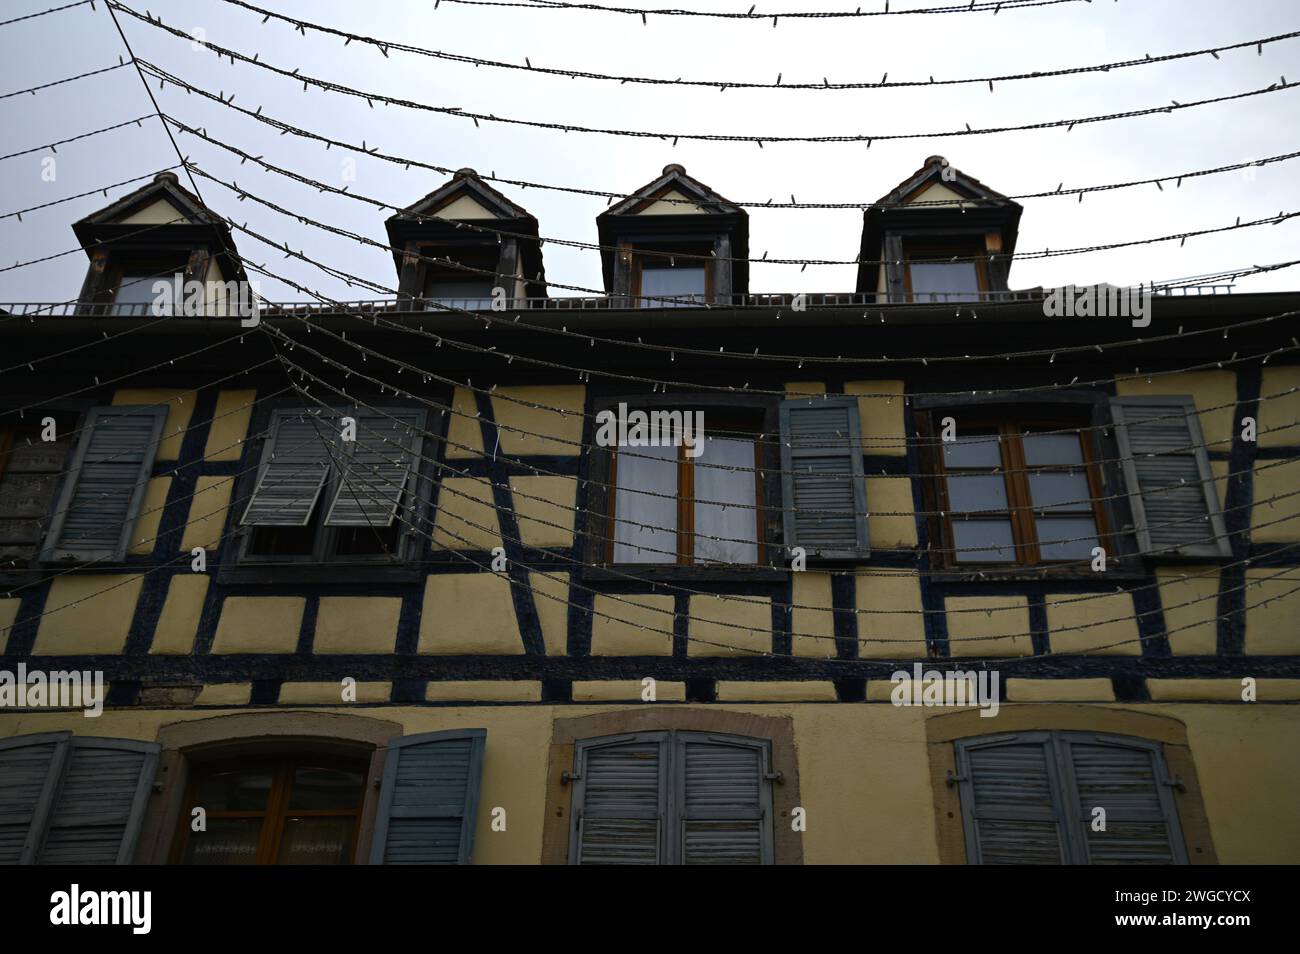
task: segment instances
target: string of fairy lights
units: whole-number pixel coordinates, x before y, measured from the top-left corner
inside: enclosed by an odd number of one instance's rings
[[[388,475],[367,462],[371,457],[349,455],[347,458],[338,457],[328,441],[324,441],[324,449],[334,467],[340,471],[340,492],[346,490],[354,495],[358,492],[389,497],[396,493],[398,499],[408,502],[394,507],[392,520],[401,521],[407,532],[434,556],[464,561],[491,573],[488,563],[474,558],[481,548],[471,545],[474,541],[446,527],[434,515],[444,515],[469,527],[466,532],[471,536],[494,533],[518,555],[531,551],[539,552],[541,563],[536,560],[531,563],[512,558],[511,562],[517,570],[504,576],[512,586],[526,586],[534,594],[561,602],[567,608],[600,617],[601,614],[589,602],[575,602],[573,598],[580,593],[584,597],[607,599],[616,603],[631,603],[639,612],[646,608],[625,595],[612,594],[576,581],[577,573],[563,574],[569,589],[564,597],[546,589],[534,587],[528,581],[537,574],[554,584],[559,582],[559,575],[554,572],[555,564],[570,565],[575,568],[590,565],[577,556],[577,548],[571,554],[530,546],[521,535],[502,533],[503,528],[472,522],[455,508],[439,509],[434,498],[420,494],[421,484],[417,480],[408,493],[405,484],[397,485]],[[202,388],[210,388],[240,375],[248,375],[277,363],[286,373],[287,386],[258,396],[249,402],[249,407],[271,408],[290,391],[297,397],[299,410],[305,405],[315,404],[319,411],[337,412],[337,404],[311,395],[311,386],[333,391],[337,397],[346,399],[347,406],[365,411],[372,418],[392,417],[382,407],[382,396],[388,391],[403,401],[422,404],[431,416],[433,410],[438,410],[442,419],[450,413],[453,419],[459,417],[475,424],[480,424],[479,415],[459,408],[455,399],[445,404],[365,373],[356,363],[338,360],[306,344],[301,336],[290,335],[284,329],[293,325],[272,319],[271,312],[265,312],[257,331],[248,333],[264,336],[275,356],[241,369],[216,381],[205,383]],[[966,131],[946,131],[937,133],[867,135],[859,134],[805,137],[804,136],[772,137],[747,135],[661,133],[635,129],[606,129],[544,122],[522,118],[504,118],[376,95],[318,77],[308,77],[296,69],[292,72],[213,44],[198,41],[220,57],[235,63],[238,60],[303,82],[305,89],[315,85],[319,90],[353,96],[374,102],[443,113],[474,120],[476,126],[481,121],[527,125],[545,129],[662,139],[676,139],[722,140],[731,142],[756,142],[760,146],[774,142],[834,142],[834,141],[866,142],[869,145],[874,140],[925,138],[942,136],[955,136],[1066,126],[1156,114],[1175,110],[1230,101],[1291,88],[1285,77],[1266,88],[1191,102],[1171,101],[1172,105],[1026,126],[1005,126],[986,129],[973,129],[967,125]],[[653,375],[625,375],[601,366],[597,361],[568,364],[499,349],[496,346],[484,346],[452,337],[445,330],[433,331],[397,320],[401,316],[394,311],[392,320],[372,312],[366,313],[321,295],[310,288],[260,266],[251,267],[319,301],[317,316],[332,315],[352,318],[366,325],[416,335],[436,341],[435,347],[443,347],[479,355],[491,355],[509,365],[518,360],[523,364],[574,375],[583,383],[589,383],[594,373],[597,377],[652,386],[656,390],[682,392],[709,390],[746,395],[806,397],[810,402],[825,395],[751,386],[749,381],[741,387],[654,377]],[[753,361],[797,363],[801,369],[805,362],[852,365],[865,363],[950,362],[976,364],[996,356],[991,355],[936,355],[934,356],[889,357],[889,356],[776,355],[722,350],[716,352],[661,343],[603,337],[561,327],[558,329],[536,323],[519,321],[517,314],[513,320],[498,315],[486,315],[476,310],[439,305],[432,317],[437,317],[444,313],[482,323],[484,330],[499,329],[504,324],[508,328],[586,339],[589,348],[602,347],[638,348],[650,352],[667,352],[672,362],[677,354],[708,358],[745,359]],[[995,77],[948,79],[935,82],[898,81],[891,83],[886,75],[879,83],[832,84],[823,79],[823,84],[799,83],[783,87],[788,89],[878,88],[888,86],[954,85],[963,83],[989,83],[990,90],[996,82],[1035,78],[1041,75],[1065,75],[1109,70],[1208,55],[1217,60],[1220,52],[1256,47],[1262,53],[1262,46],[1296,37],[1300,33],[1278,34],[1273,37],[1161,56],[1055,71],[1046,74],[1009,74]],[[538,410],[546,405],[512,397],[507,392],[492,384],[491,387],[475,387],[469,378],[464,381],[433,373],[430,369],[381,352],[355,339],[349,339],[345,330],[342,334],[291,311],[276,316],[300,324],[304,334],[323,334],[336,344],[344,343],[364,366],[371,355],[396,368],[397,374],[408,370],[415,381],[417,375],[423,375],[423,383],[428,384],[433,377],[442,387],[451,389],[453,396],[460,391],[493,400],[514,400]],[[438,472],[437,492],[482,502],[482,498],[466,492],[447,482],[448,475],[454,475],[455,479],[472,480],[484,487],[489,498],[497,491],[519,493],[521,491],[486,474],[470,474],[470,466],[459,468],[447,457],[447,451],[454,447],[459,451],[486,458],[485,448],[452,440],[451,432],[427,427],[412,429],[404,436],[411,437],[417,432],[421,440],[442,448],[442,453],[408,455],[419,460],[413,462],[417,468]],[[377,207],[401,211],[398,207],[348,191],[334,188],[275,164],[266,162],[263,157],[251,155],[237,146],[220,142],[207,135],[201,127],[193,127],[161,111],[154,101],[155,111],[148,115],[42,146],[0,157],[1,160],[51,148],[131,125],[141,126],[143,120],[158,118],[171,135],[172,129],[227,148],[242,157],[241,162],[251,160],[268,172],[277,173],[306,185],[316,186],[320,191],[336,192]],[[818,18],[844,15],[871,16],[889,14],[889,10],[859,11],[851,14],[834,14],[820,11],[806,11],[801,13],[759,13],[753,7],[748,14],[711,14],[703,11],[690,10],[652,10],[639,8],[605,7],[597,4],[578,4],[578,3],[523,4],[523,3],[508,3],[508,2],[490,2],[490,0],[448,0],[474,6],[525,7],[546,10],[564,9],[629,14],[647,18],[647,16],[727,16],[771,20],[775,26],[784,17]],[[129,61],[1,96],[0,99],[31,93],[132,65],[144,81],[147,74],[160,81],[160,89],[169,83],[207,97],[273,126],[280,124],[268,117],[264,117],[260,108],[254,111],[233,104],[233,99],[201,89],[132,54]],[[281,214],[371,247],[394,252],[390,246],[329,224],[328,222],[312,219],[240,188],[237,184],[212,176],[182,154],[177,146],[177,158],[181,161],[170,169],[184,169],[201,201],[195,176],[221,185],[236,192],[240,200],[250,199]],[[1242,223],[1240,219],[1233,226],[1075,249],[1031,252],[996,257],[1004,260],[1082,254],[1087,252],[1170,240],[1282,222],[1300,213],[1279,212],[1279,215]],[[371,288],[374,292],[395,296],[396,291],[291,249],[287,241],[275,239],[225,218],[224,222],[230,229],[244,233],[282,252],[288,257],[302,261],[352,285],[354,283]],[[36,373],[36,366],[128,335],[145,332],[166,321],[177,320],[171,315],[155,315],[156,319],[133,325],[110,336],[106,331],[101,338],[81,343],[47,356],[33,356],[31,359],[0,369],[0,374]],[[1143,372],[1134,368],[1134,376],[1178,375],[1189,371],[1267,363],[1272,356],[1290,353],[1300,347],[1292,335],[1289,343],[1241,356],[1236,351],[1229,358],[1181,368],[1158,368]],[[278,18],[294,27],[305,36],[308,30],[343,37],[350,44],[353,40],[379,48],[387,58],[389,48],[435,58],[457,59],[458,56],[403,44],[390,44],[357,34],[348,34],[310,21],[278,16]],[[571,473],[549,469],[530,461],[528,455],[514,455],[514,456],[500,452],[499,447],[492,449],[492,460],[504,468],[503,473],[515,473],[525,468],[534,474],[568,478],[585,486],[591,484],[609,492],[619,489],[614,484],[594,479],[589,474],[586,478]],[[370,394],[377,385],[380,397],[380,407],[367,402],[364,397],[330,384],[329,380],[319,376],[289,355],[300,348],[328,368],[344,374],[344,380],[354,376],[367,382]],[[1048,351],[1046,348],[1023,352],[1000,352],[995,358],[1008,360],[1031,360],[1050,356],[1049,364],[1055,363],[1057,356],[1085,352],[1103,353],[1110,348],[1130,347],[1135,343],[1149,345],[1160,337],[1097,343],[1093,345],[1067,347]],[[780,78],[776,84],[715,83],[699,80],[624,77],[533,67],[530,61],[521,68],[536,72],[559,72],[561,75],[622,82],[642,82],[662,85],[697,85],[752,86],[761,88],[776,88],[781,85]],[[1033,2],[1015,2],[1015,0],[1006,0],[1006,2],[892,11],[894,14],[978,12],[981,9],[996,13],[1003,9],[1010,10],[1020,6],[1052,5],[1070,0],[1033,0]],[[598,449],[596,443],[567,440],[563,435],[538,433],[506,422],[492,422],[490,428],[499,433],[503,429],[530,440],[572,443],[575,448],[574,456],[580,462]],[[1293,327],[1286,319],[1293,319],[1298,312],[1283,311],[1256,319],[1213,328],[1196,327],[1185,333],[1181,327],[1177,335],[1168,335],[1169,338],[1221,333],[1223,338],[1242,327],[1280,322],[1284,327]],[[726,602],[730,600],[746,600],[741,594],[722,594],[698,589],[675,582],[658,581],[650,585],[655,593],[682,595],[687,597],[707,597]],[[1010,395],[1021,392],[1045,393],[1070,387],[1105,387],[1109,378],[1079,383],[1077,376],[1070,382],[990,390],[976,389],[991,396],[993,393]],[[0,220],[13,219],[22,223],[22,215],[99,193],[147,178],[144,175],[0,216]],[[1251,587],[1287,579],[1294,567],[1286,566],[1269,576],[1245,580],[1240,586],[1217,591],[1210,596],[1200,596],[1177,606],[1166,607],[1167,610],[1196,604],[1209,599],[1218,599],[1220,593],[1243,591]],[[1257,462],[1251,458],[1247,467],[1217,475],[1211,479],[1225,483],[1251,473],[1292,464],[1298,458],[1271,456]],[[116,0],[106,0],[111,14],[115,10],[185,39],[193,41],[193,37],[162,22],[161,18],[140,14]],[[1290,153],[1176,176],[1179,186],[1183,178],[1201,176],[1270,163],[1288,161],[1300,153]],[[930,392],[908,391],[906,395],[892,392],[856,394],[859,398],[883,398],[900,400],[973,394],[977,391],[953,390],[948,392]],[[1059,187],[1054,192],[1040,193],[1041,197],[1076,193],[1081,201],[1085,192],[1127,188],[1138,184],[1154,184],[1162,189],[1160,178],[1066,190]],[[816,264],[816,265],[884,264],[870,261],[832,261],[814,259],[727,258],[728,261],[764,262],[769,264]],[[770,656],[777,655],[770,651],[750,648],[688,634],[684,639],[693,643],[731,652]],[[556,503],[548,499],[527,493],[521,495],[535,503],[546,502],[571,517],[573,528],[592,515],[592,510]],[[229,475],[231,482],[243,479],[249,490],[238,501],[251,499],[256,493],[256,482],[251,479],[258,473],[262,463],[252,456],[249,464],[235,474]],[[879,207],[877,203],[797,203],[792,194],[790,203],[754,203],[753,206],[782,207],[784,208]],[[878,614],[921,613],[922,615],[959,611],[933,608],[883,609],[878,607],[854,607],[854,616]],[[1294,520],[1294,515],[1285,512],[1277,521],[1255,522],[1253,528],[1248,515],[1245,526],[1227,531],[1225,537],[1248,541],[1253,529]],[[1160,610],[1146,610],[1107,620],[1089,622],[1079,627],[1053,628],[1052,634],[1140,619]],[[60,395],[57,400],[76,397],[116,381],[128,380],[150,369],[130,370],[102,384],[97,376],[94,384]],[[414,163],[400,158],[381,156],[375,148],[339,142],[340,147],[400,163],[408,167],[440,168],[424,163]],[[1271,506],[1299,492],[1281,493],[1267,499],[1222,508],[1221,514],[1232,514],[1268,503]],[[946,548],[930,546],[918,551],[917,574],[930,572],[923,565],[923,554],[945,554],[997,548]],[[937,443],[933,437],[905,434],[892,445],[904,447],[904,450],[920,449]],[[1087,593],[1069,597],[1065,601],[1107,598],[1114,592],[1126,593],[1159,585],[1158,583],[1144,583],[1107,592]],[[53,575],[24,582],[23,589],[47,585],[53,578],[95,565],[100,561],[88,561],[78,567],[62,567]],[[846,638],[838,635],[793,632],[793,627],[779,630],[791,639],[831,640],[832,648]],[[914,517],[922,519],[939,515],[937,511],[909,510],[905,512],[890,512],[890,511],[867,511],[866,516]],[[820,611],[824,613],[841,612],[830,607],[795,603],[794,601],[779,602],[776,597],[773,598],[788,614],[794,610]],[[579,248],[606,250],[608,247],[549,237],[534,240]],[[775,468],[726,467],[727,470],[787,477],[790,472]],[[1294,395],[1296,387],[1257,397],[1256,403],[1262,409],[1266,401],[1281,401]],[[897,568],[856,568],[848,571],[831,570],[830,573],[856,576],[897,571]],[[169,360],[171,363],[231,341],[244,342],[247,333],[208,345]],[[218,537],[233,544],[245,531],[238,520],[232,521],[230,528]],[[915,638],[850,638],[857,645],[915,641]],[[241,437],[231,447],[244,445],[258,446],[260,441],[268,439],[269,431],[262,429],[246,439]],[[1179,450],[1201,450],[1233,441],[1232,437],[1189,444]],[[398,461],[386,455],[391,451],[358,441],[358,449],[378,453],[381,460],[391,464]],[[296,127],[288,127],[286,123],[280,130],[325,142],[327,149],[333,141],[305,130],[299,130]],[[1209,572],[1218,573],[1228,567],[1248,567],[1251,563],[1249,556],[1235,559],[1231,563],[1220,562]],[[8,271],[82,250],[80,247],[54,256],[44,256],[1,269],[0,271]],[[595,190],[536,184],[561,191],[574,191],[582,194],[599,194],[612,199],[621,197],[618,193],[597,193]],[[459,263],[439,256],[418,256],[426,264],[457,268]],[[997,640],[1012,637],[1030,638],[1032,633],[950,638],[954,640]],[[1261,428],[1260,434],[1276,435],[1300,424],[1300,421]],[[1267,271],[1295,264],[1295,262],[1282,262],[1232,272],[1231,274]],[[1061,429],[1061,433],[1083,435],[1094,430],[1107,430],[1105,425],[1088,425],[1083,427]],[[926,479],[938,476],[935,473],[888,471],[888,476]],[[583,291],[591,294],[603,294],[600,290],[545,281],[546,287]],[[637,583],[645,580],[628,570],[604,567],[616,576]],[[1106,647],[1091,647],[1086,651],[1093,652],[1134,642],[1142,642],[1154,637],[1139,635],[1135,640],[1127,638]],[[561,408],[548,409],[557,412],[578,415],[584,422],[595,416],[593,412]],[[225,0],[229,4],[267,15],[270,12],[241,0]],[[141,571],[156,572],[170,568],[189,554],[180,554],[177,558]],[[750,630],[746,625],[717,620],[703,620],[712,626]],[[683,638],[670,623],[666,630],[641,627],[662,634],[670,640]],[[236,499],[206,516],[219,519],[228,511],[235,512]],[[82,0],[82,3],[67,4],[31,15],[39,16],[84,5],[88,0]],[[1162,632],[1159,638],[1167,638],[1172,633],[1207,622],[1204,619]],[[1209,408],[1198,402],[1198,412],[1203,415],[1210,410],[1225,410],[1236,405],[1232,402]],[[1266,598],[1262,603],[1250,604],[1248,610],[1287,597],[1293,590]],[[509,236],[507,231],[471,226],[471,230],[484,232],[502,238]],[[412,218],[419,221],[435,221],[436,222],[450,222],[435,215],[413,214]],[[39,403],[25,405],[0,414],[18,413],[39,409]],[[543,518],[528,518],[553,529],[564,529],[566,524],[552,523]],[[487,60],[475,65],[489,65],[501,68],[520,68],[515,65]],[[214,254],[226,256],[230,261],[237,261],[233,248],[223,248]],[[728,539],[724,536],[699,535],[715,542],[753,542]],[[202,491],[167,502],[171,506],[192,500]],[[993,311],[1002,304],[990,302],[977,304],[979,309]],[[739,509],[758,509],[758,505],[726,504],[725,500],[711,502],[737,507]],[[465,268],[465,271],[473,274],[496,275],[492,270]],[[199,421],[192,424],[185,431],[208,426],[210,421]],[[842,511],[818,511],[816,508],[806,508],[798,512],[819,513],[843,513]],[[666,530],[653,525],[628,521],[644,529]],[[619,617],[607,617],[621,625],[637,625]],[[770,438],[759,434],[760,441],[779,444],[779,437]],[[972,579],[984,573],[977,566],[968,570]],[[1152,492],[1161,492],[1179,486],[1171,483],[1168,487],[1152,488]],[[958,313],[968,309],[974,315],[976,307],[964,305],[957,308]],[[653,491],[634,491],[657,496],[676,496]],[[30,18],[28,16],[0,22],[0,26]],[[1105,495],[1103,500],[1116,500],[1126,494]],[[680,559],[684,555],[673,551],[658,551]],[[305,419],[320,423],[320,416],[308,414]],[[368,468],[372,472],[365,476],[364,474],[357,474],[358,468]],[[141,540],[139,544],[163,540],[163,534],[151,540]],[[30,619],[24,618],[24,625],[44,615],[44,612]],[[1289,546],[1300,546],[1300,543],[1280,547],[1278,553],[1285,552]],[[988,256],[975,256],[958,260],[971,261]],[[1068,652],[1050,652],[1049,655],[1070,655]],[[706,257],[682,254],[682,258]],[[500,181],[495,174],[485,179]],[[1074,502],[1093,502],[1099,497]],[[1218,539],[1220,535],[1212,533],[1208,536]],[[446,536],[457,542],[448,544]],[[1174,177],[1165,177],[1164,182],[1172,181]],[[672,610],[667,611],[669,616],[677,616]],[[6,316],[6,321],[20,316]],[[516,578],[519,574],[526,576],[524,580]],[[713,466],[701,461],[700,466]],[[63,435],[64,437],[76,436],[76,433]],[[692,619],[700,618],[692,611]],[[1240,548],[1234,545],[1234,555]],[[65,606],[47,612],[57,612]],[[1043,654],[1029,658],[1040,659]],[[472,57],[463,61],[475,62]],[[1111,462],[1117,462],[1120,458],[1112,458]],[[157,363],[152,368],[160,367],[162,363]],[[977,439],[996,440],[996,438],[982,438]],[[429,525],[422,529],[420,523]],[[673,301],[665,295],[665,301]],[[1007,661],[998,656],[1000,662]]]

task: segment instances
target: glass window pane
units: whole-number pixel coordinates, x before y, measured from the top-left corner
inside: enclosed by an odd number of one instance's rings
[[[424,296],[427,310],[441,310],[438,305],[468,310],[485,310],[491,308],[493,283],[489,281],[444,281],[432,280],[426,283]]]
[[[336,818],[330,817],[290,817],[285,818],[277,860],[278,864],[286,865],[301,864],[348,864],[355,817]]]
[[[1008,509],[1005,479],[1002,475],[983,476],[977,475],[950,475],[947,479],[950,509],[955,512],[966,512],[986,510],[1003,511]]]
[[[614,541],[614,563],[675,563],[677,544],[677,448],[673,446],[637,446],[624,448],[617,454]]]
[[[1082,449],[1079,436],[1071,434],[1029,434],[1023,436],[1024,451],[1027,464],[1031,466],[1042,465],[1063,465],[1083,463]]]
[[[952,441],[943,442],[944,458],[945,466],[950,469],[961,468],[1000,468],[1002,464],[999,439],[994,434],[980,434],[960,437]]]
[[[649,296],[662,296],[674,298],[688,297],[693,300],[703,301],[705,292],[705,271],[703,267],[653,267],[648,263],[642,267],[641,280],[642,307],[690,307],[690,302],[659,301]]]
[[[349,809],[358,805],[362,788],[363,776],[362,771],[340,768],[303,766],[294,770],[289,806],[293,810]]]
[[[206,832],[188,832],[184,863],[199,865],[251,865],[256,863],[257,848],[263,822],[263,818],[230,818],[208,817]]]
[[[1041,559],[1046,560],[1073,560],[1090,558],[1093,550],[1098,544],[1094,519],[1089,518],[1039,518],[1036,523]]]
[[[979,284],[976,264],[972,262],[923,262],[911,261],[909,265],[913,301],[965,301],[978,300]]]
[[[1086,473],[1080,472],[1043,472],[1029,475],[1030,490],[1033,507],[1037,510],[1070,510],[1077,511],[1090,509],[1091,494]]]
[[[232,811],[265,811],[272,782],[270,771],[240,769],[213,771],[202,776],[199,782],[195,804],[203,807],[209,812]]]
[[[160,314],[168,316],[172,315],[174,287],[170,276],[147,273],[128,273],[123,275],[114,294],[114,314],[143,317],[154,315],[153,306],[157,298],[161,307]],[[153,289],[156,282],[163,282],[168,289],[160,295]]]
[[[706,436],[703,449],[694,466],[695,522],[694,553],[696,563],[717,562],[752,564],[758,561],[756,502],[755,450],[752,440]],[[728,471],[727,467],[741,467],[749,470]],[[720,503],[702,503],[703,499]],[[698,466],[702,462],[715,466]]]
[[[969,563],[991,562],[996,563],[1015,562],[1016,557],[1011,522],[1006,520],[976,520],[954,519],[952,523],[956,547],[958,551],[955,555],[958,562]]]

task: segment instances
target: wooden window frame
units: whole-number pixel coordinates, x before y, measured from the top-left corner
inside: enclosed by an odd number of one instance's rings
[[[943,264],[943,258],[950,258],[955,254],[959,257],[972,257],[976,272],[978,301],[987,298],[990,287],[987,258],[977,257],[989,255],[986,248],[981,248],[975,243],[910,242],[904,237],[902,242],[903,248],[903,278],[906,302],[914,304],[911,269],[913,259],[920,263]],[[957,299],[940,300],[932,299],[926,301],[914,302],[924,304],[944,304]],[[930,257],[924,257],[930,253],[937,253]]]
[[[637,308],[646,309],[661,307],[693,307],[687,303],[668,305],[658,302],[646,304],[642,302],[642,278],[646,259],[671,259],[676,255],[695,255],[695,252],[676,252],[647,247],[638,247],[634,245],[626,249],[630,262],[630,286],[631,298]],[[714,301],[714,268],[715,260],[711,258],[700,258],[699,263],[704,273],[704,284],[703,301],[699,303],[699,307]]]
[[[347,864],[356,864],[363,811],[367,795],[368,763],[364,757],[349,758],[335,755],[316,756],[305,752],[295,756],[267,755],[232,756],[205,763],[190,772],[170,859],[171,864],[183,864],[190,834],[190,810],[195,807],[199,782],[205,774],[229,766],[236,766],[240,769],[266,767],[273,779],[265,810],[207,811],[206,818],[262,818],[254,864],[275,865],[282,842],[286,817],[352,818],[352,824],[347,852]],[[290,810],[289,805],[294,770],[308,763],[315,766],[358,770],[361,776],[356,805],[348,810],[330,809]]]
[[[1073,564],[1079,560],[1046,560],[1042,558],[1037,532],[1036,515],[1029,487],[1029,469],[1024,457],[1023,436],[1044,430],[1057,431],[1070,427],[1064,418],[1037,414],[1010,414],[987,416],[964,422],[962,431],[977,436],[994,436],[980,433],[991,431],[998,436],[998,445],[1008,510],[1002,511],[973,511],[991,518],[1003,517],[1010,520],[1016,557],[1015,563],[992,561],[962,561],[957,553],[948,483],[949,469],[945,462],[942,444],[934,452],[935,489],[944,541],[943,565],[950,569],[1022,567],[1049,567]],[[1111,553],[1112,530],[1098,463],[1092,443],[1080,432],[1078,438],[1090,495],[1098,544]],[[1033,468],[1034,472],[1050,472],[1066,465],[1044,465]],[[983,468],[957,468],[961,472],[984,473]],[[1065,511],[1071,516],[1084,512],[1081,506],[1078,511]],[[943,412],[930,412],[936,416]]]
[[[618,447],[611,449],[608,481],[610,489],[605,526],[604,559],[609,566],[626,567],[712,567],[721,566],[754,567],[766,565],[768,553],[765,537],[765,478],[762,460],[762,444],[754,422],[740,414],[709,415],[716,421],[720,416],[724,423],[723,428],[707,428],[704,435],[733,436],[752,440],[754,453],[756,558],[753,564],[720,563],[716,561],[696,563],[694,559],[695,526],[694,459],[687,456],[684,445],[677,445],[677,505],[676,554],[673,562],[647,563],[616,562],[614,558],[617,523],[618,473]],[[691,412],[683,408],[683,413]]]

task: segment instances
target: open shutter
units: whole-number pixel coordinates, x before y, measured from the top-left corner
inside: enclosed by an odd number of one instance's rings
[[[70,733],[60,732],[23,736],[0,741],[0,864],[31,863],[35,858],[69,746]]]
[[[40,864],[130,864],[133,855],[146,804],[156,773],[159,748],[158,744],[126,740],[74,736],[70,741],[70,750],[38,859]]]
[[[770,864],[772,856],[770,783],[767,778],[768,753],[766,743],[713,735],[679,733],[676,753],[680,859],[682,864]]]
[[[831,559],[852,559],[868,555],[867,506],[857,399],[840,397],[783,401],[780,406],[785,546],[804,546],[807,555]]]
[[[356,442],[344,445],[348,459],[329,506],[325,523],[335,527],[387,527],[392,524],[409,481],[418,468],[424,413],[416,409],[395,408],[356,413]]]
[[[668,733],[657,732],[578,742],[575,761],[578,774],[573,800],[570,862],[580,864],[656,864],[664,861],[663,828],[668,809]]]
[[[471,860],[486,734],[486,729],[467,729],[419,734],[401,738],[389,744],[371,855],[371,864],[469,864]]]
[[[958,774],[968,862],[983,864],[1062,864],[1068,859],[1052,741],[1048,732],[1031,732],[1014,735],[956,741]]]
[[[305,410],[276,413],[271,435],[264,450],[262,467],[257,486],[243,516],[245,526],[306,526],[330,471],[334,438],[338,435],[337,421]]]
[[[1159,748],[1155,743],[1066,732],[1060,740],[1067,783],[1074,792],[1078,823],[1076,830],[1082,833],[1082,859],[1094,864],[1162,864],[1187,863],[1176,812]],[[1105,810],[1105,831],[1093,831],[1094,811],[1097,807]]]
[[[62,489],[47,539],[43,559],[121,560],[125,555],[134,524],[147,488],[167,410],[165,406],[122,406],[92,408],[87,416],[68,477]]]
[[[1192,397],[1113,397],[1111,405],[1139,546],[1143,553],[1214,557],[1231,555],[1214,479]]]

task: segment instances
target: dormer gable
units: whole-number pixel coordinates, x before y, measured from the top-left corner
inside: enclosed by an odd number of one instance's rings
[[[605,290],[619,307],[681,307],[693,304],[726,303],[748,290],[748,217],[746,211],[690,175],[678,163],[665,166],[660,176],[610,207],[597,218]]]
[[[158,173],[150,182],[73,224],[73,231],[91,261],[79,300],[79,309],[90,314],[143,317],[158,313],[154,307],[159,282],[180,283],[182,290],[196,282],[204,288],[202,314],[224,314],[232,282],[247,289],[245,270],[226,223],[180,184],[175,172],[166,171]]]
[[[946,158],[936,155],[865,211],[856,290],[885,302],[942,302],[983,300],[1007,292],[1008,257],[1014,252],[1022,206],[952,166]]]
[[[451,179],[410,206],[390,217],[385,223],[398,275],[398,296],[408,302],[423,301],[430,310],[481,310],[490,308],[493,300],[504,297],[508,307],[523,307],[526,300],[548,296],[537,220],[525,209],[485,182],[472,168],[458,170]]]

